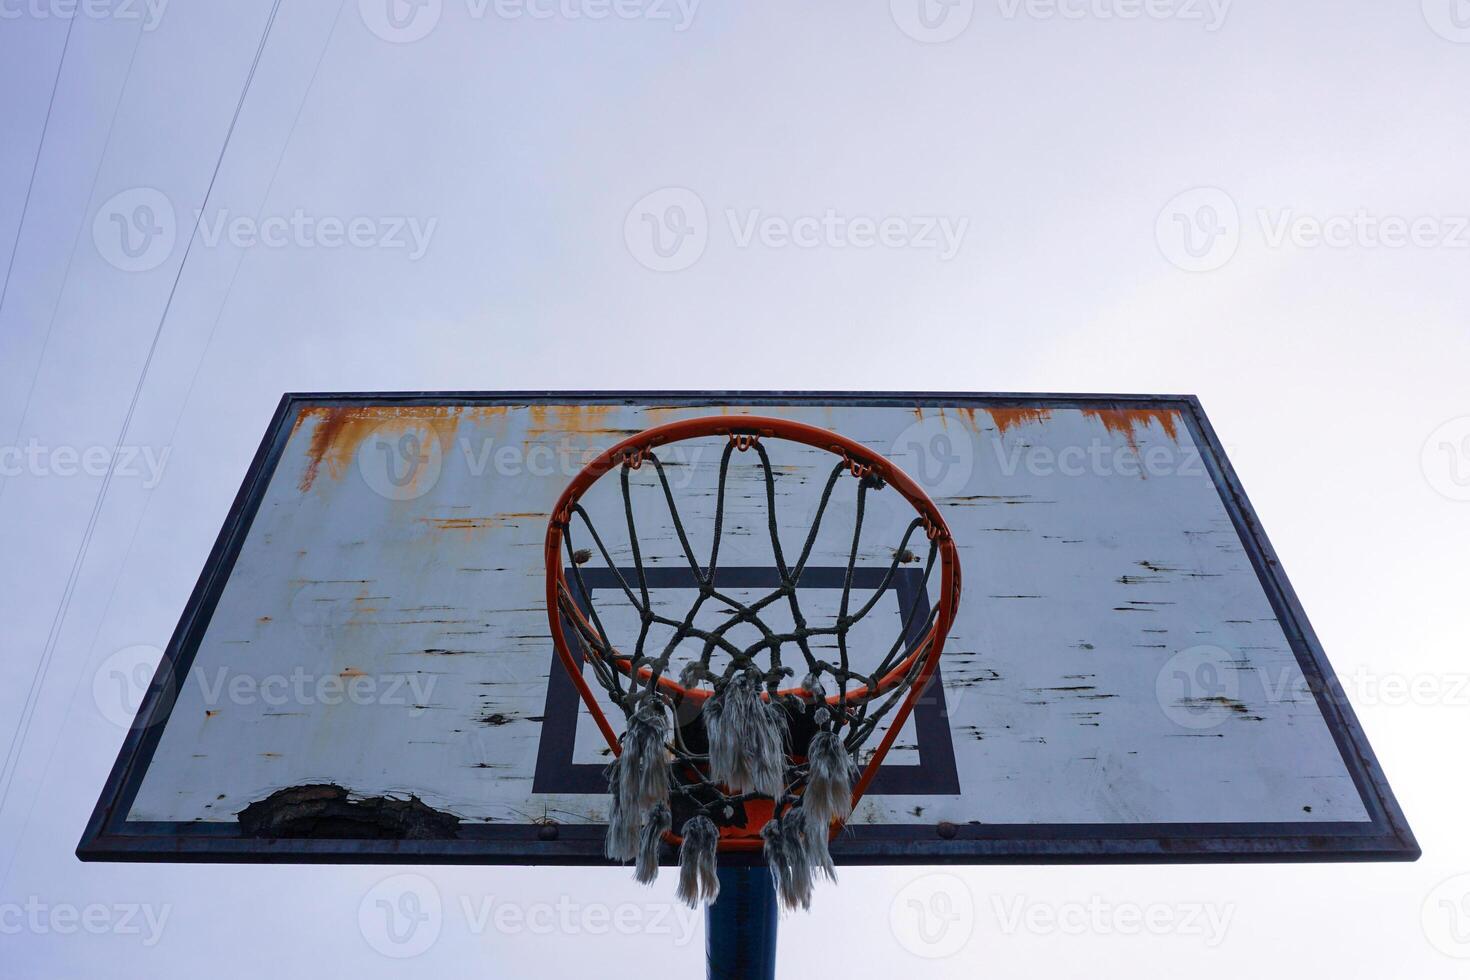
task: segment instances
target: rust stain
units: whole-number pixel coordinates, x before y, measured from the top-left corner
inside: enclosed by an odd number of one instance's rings
[[[345,678],[349,678],[366,676],[364,672],[354,667],[348,667],[339,673],[339,677]]]
[[[527,407],[531,422],[527,429],[527,445],[549,434],[560,435],[609,436],[626,434],[625,430],[608,424],[609,417],[620,410],[621,406],[613,405],[531,405]]]
[[[512,406],[506,405],[469,406],[463,410],[463,415],[477,422],[485,423],[506,416]]]
[[[206,718],[213,718],[218,714],[218,710],[212,710],[206,709],[205,712]]]
[[[441,517],[418,518],[419,522],[439,531],[456,531],[475,532],[489,530],[501,527],[507,524],[530,520],[544,519],[550,515],[544,512],[503,512],[487,516]]]
[[[507,406],[489,406],[467,409],[461,406],[381,406],[315,406],[301,409],[294,424],[293,433],[309,420],[314,420],[307,452],[308,461],[298,485],[302,493],[309,492],[316,483],[324,465],[329,476],[334,480],[340,479],[355,459],[364,441],[374,434],[393,436],[428,428],[439,442],[441,451],[448,452],[453,445],[455,432],[463,417],[485,419],[505,413]],[[415,467],[414,478],[429,467]]]
[[[1178,411],[1170,409],[1083,409],[1083,415],[1100,421],[1108,432],[1123,436],[1134,451],[1138,451],[1137,430],[1156,423],[1172,441],[1178,441]]]
[[[420,518],[420,523],[427,524],[438,530],[451,530],[472,531],[485,530],[499,525],[493,518],[484,518],[464,517],[462,518]]]
[[[989,408],[985,409],[997,428],[998,433],[1003,435],[1008,430],[1025,424],[1041,422],[1051,418],[1051,410],[1043,408],[1035,408],[1021,407],[1019,408]]]

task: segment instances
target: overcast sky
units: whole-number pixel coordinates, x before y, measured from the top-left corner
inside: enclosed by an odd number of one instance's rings
[[[1470,845],[1466,839],[1465,745],[1470,744],[1470,576],[1470,191],[1470,7],[1462,0],[878,0],[787,3],[678,0],[283,0],[206,203],[206,192],[272,6],[271,0],[89,0],[70,23],[64,0],[0,0],[0,465],[0,745],[18,747],[0,817],[0,972],[7,976],[387,975],[646,975],[647,965],[696,976],[703,956],[699,919],[662,916],[672,876],[647,891],[616,870],[81,865],[72,852],[123,736],[104,687],[109,667],[153,659],[166,643],[281,392],[291,390],[698,388],[1185,392],[1201,396],[1365,726],[1426,855],[1414,865],[948,869],[939,884],[963,899],[946,946],[919,941],[889,920],[927,869],[852,869],[782,928],[784,976],[826,969],[971,977],[1193,975],[1461,976],[1470,953]],[[407,962],[385,956],[358,911],[401,871],[424,876],[443,904],[433,940]],[[504,900],[573,917],[549,930],[493,914]],[[588,908],[621,912],[632,926],[597,935]],[[1130,929],[1132,908],[1165,925]]]

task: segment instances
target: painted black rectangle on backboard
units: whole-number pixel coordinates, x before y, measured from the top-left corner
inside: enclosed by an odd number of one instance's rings
[[[875,778],[870,791],[876,795],[960,795],[951,730],[948,724],[941,664],[913,712],[915,763],[885,765]],[[551,667],[532,792],[537,793],[581,793],[593,795],[608,792],[607,763],[577,763],[573,758],[580,700],[574,685],[558,665]],[[910,649],[918,642],[929,613],[927,597],[921,590],[923,575],[918,569],[899,569],[889,587],[895,611],[915,608],[907,639]],[[720,590],[752,589],[771,590],[780,584],[779,572],[775,567],[721,567],[714,582]],[[651,591],[695,589],[698,584],[690,568],[646,568],[643,581]],[[636,569],[589,568],[582,572],[582,581],[590,591],[618,589],[621,583],[638,581]],[[847,575],[846,567],[807,567],[799,579],[803,589],[841,590]],[[863,592],[878,589],[886,575],[882,568],[855,568],[852,587]]]

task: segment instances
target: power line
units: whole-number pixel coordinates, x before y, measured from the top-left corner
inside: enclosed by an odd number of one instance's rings
[[[8,748],[0,778],[0,814],[4,808],[24,744],[33,720],[39,690],[44,681],[58,643],[62,625],[72,600],[115,470],[115,462],[124,444],[174,299],[206,209],[278,12],[282,0],[274,0],[256,49],[192,227],[184,252],[172,283],[121,426],[114,450],[93,506],[23,707],[19,724]],[[7,864],[6,877],[14,858],[16,848]]]
[[[62,283],[48,320],[36,368],[31,377],[22,409],[9,445],[17,444],[28,416],[38,377],[51,341],[63,293],[78,251],[86,222],[84,216],[78,223],[77,231],[62,274]],[[132,76],[137,54],[144,32],[140,26],[134,42],[108,125],[107,132],[86,197],[86,202],[90,203],[94,197],[103,166],[111,145],[119,110]],[[0,499],[2,499],[10,481],[0,478]]]
[[[262,199],[262,209],[268,200],[299,122],[340,22],[346,0],[339,0],[339,7],[304,90],[298,107],[283,142]],[[171,445],[175,439],[184,414],[197,384],[198,377],[243,264],[243,257],[232,274],[201,354],[165,445]],[[86,648],[89,654],[96,646],[98,637],[111,611],[121,577],[113,581],[101,617]],[[124,552],[120,568],[125,568],[134,548],[138,533],[155,498],[150,495],[144,504],[143,513],[135,524]],[[79,676],[68,704],[62,726],[63,732],[67,728],[84,676]],[[33,798],[15,838],[18,842],[23,838],[40,794]],[[59,735],[52,743],[42,772],[49,771],[61,740]],[[0,876],[0,888],[7,881],[13,857]]]
[[[74,15],[68,22],[57,70],[48,100],[46,112],[18,222],[16,232],[3,283],[0,287],[0,314],[3,314],[4,305],[16,258],[35,183],[39,162],[47,135],[57,92],[76,18]]]

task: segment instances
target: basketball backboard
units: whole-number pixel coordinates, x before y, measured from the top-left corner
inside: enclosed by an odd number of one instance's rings
[[[627,436],[677,419],[756,413],[835,431],[896,462],[939,506],[959,548],[965,590],[938,671],[831,853],[838,863],[1414,859],[1419,851],[1346,699],[1197,401],[1190,397],[889,394],[478,394],[288,395],[281,403],[155,677],[77,852],[83,859],[455,863],[601,863],[610,751],[557,660],[548,632],[543,544],[553,503],[587,460]],[[735,592],[773,586],[765,488],[752,469],[732,471],[720,584]],[[782,539],[803,537],[831,460],[799,450],[773,454]],[[707,489],[720,452],[694,442],[671,448],[670,469],[691,534],[708,538],[716,496]],[[647,584],[656,602],[686,603],[692,583],[667,534],[651,535]],[[803,590],[841,589],[850,539],[819,540],[802,579]],[[888,562],[906,515],[875,505],[866,516],[862,548],[874,566]],[[893,623],[922,587],[918,564],[902,563],[876,608]],[[590,560],[582,569],[590,590],[613,588],[609,570]],[[658,501],[650,496],[640,517],[656,523]]]

